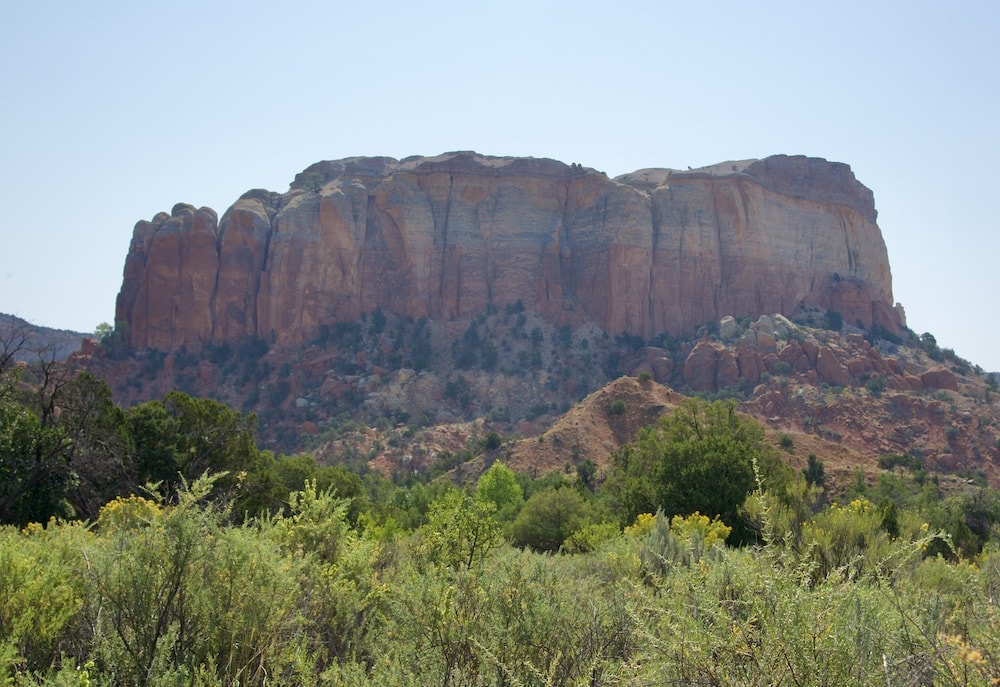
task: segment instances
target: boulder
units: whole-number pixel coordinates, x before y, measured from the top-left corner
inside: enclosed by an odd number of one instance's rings
[[[823,345],[819,347],[817,354],[816,371],[821,381],[836,386],[848,386],[851,381],[851,374],[847,367],[840,361],[831,347]]]
[[[941,366],[937,366],[928,370],[919,376],[923,385],[928,388],[954,391],[958,391],[958,380],[956,375],[950,370]]]
[[[736,355],[730,348],[724,348],[719,351],[716,369],[715,388],[727,388],[736,386],[740,378],[740,372]]]
[[[719,338],[727,342],[735,340],[738,334],[739,328],[736,319],[730,315],[727,315],[720,320],[719,325]]]
[[[737,350],[736,354],[740,377],[746,380],[747,384],[754,385],[758,384],[765,369],[760,354],[746,345],[741,345]]]
[[[802,347],[796,340],[791,340],[778,352],[778,358],[789,366],[793,372],[804,373],[814,368],[812,364]]]
[[[716,389],[716,371],[719,351],[709,340],[703,340],[696,344],[686,358],[683,369],[683,380],[685,385],[694,391],[711,391]]]

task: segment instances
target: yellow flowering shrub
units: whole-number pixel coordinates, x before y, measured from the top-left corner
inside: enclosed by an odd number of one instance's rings
[[[656,521],[656,516],[651,513],[640,513],[637,517],[633,525],[627,526],[624,529],[625,535],[631,537],[640,537],[649,533],[652,529]]]
[[[127,497],[117,497],[103,506],[99,513],[98,524],[102,527],[120,527],[126,529],[135,529],[154,521],[162,514],[162,507],[154,501],[140,496],[131,495]]]
[[[685,540],[693,540],[696,536],[703,540],[706,548],[710,548],[717,542],[725,542],[733,528],[729,527],[717,516],[711,520],[697,511],[687,516],[674,515],[671,519],[670,530]]]

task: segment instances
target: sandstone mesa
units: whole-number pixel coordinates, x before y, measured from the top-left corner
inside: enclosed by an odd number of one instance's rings
[[[316,163],[298,175],[286,193],[255,190],[242,195],[219,220],[214,210],[181,204],[135,226],[115,314],[130,348],[172,350],[256,337],[277,345],[294,345],[313,337],[322,325],[353,320],[378,308],[398,315],[439,321],[468,320],[490,307],[501,308],[518,301],[556,325],[591,324],[610,334],[624,333],[649,338],[665,332],[673,336],[692,334],[699,326],[730,315],[740,319],[813,307],[838,311],[847,323],[897,330],[904,325],[901,309],[894,306],[886,247],[878,227],[872,192],[856,180],[848,165],[799,156],[775,156],[690,170],[644,169],[612,179],[592,169],[545,159],[494,157],[459,151],[434,157],[348,159]],[[821,363],[833,377],[842,373],[826,355]]]

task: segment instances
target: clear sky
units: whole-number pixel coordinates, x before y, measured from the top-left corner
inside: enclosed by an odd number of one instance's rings
[[[691,2],[556,2],[509,0],[503,2],[207,1],[0,1],[0,238],[0,310],[46,326],[87,331],[112,318],[133,225],[182,201],[223,211],[249,188],[285,191],[296,173],[315,161],[359,155],[433,155],[452,150],[556,158],[616,175],[646,167],[685,168],[779,153],[812,155],[846,163],[873,192],[893,271],[895,299],[905,305],[909,326],[988,370],[1000,370],[997,317],[1000,177],[1000,2]]]

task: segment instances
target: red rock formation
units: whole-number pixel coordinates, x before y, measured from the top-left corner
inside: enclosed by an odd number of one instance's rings
[[[744,344],[739,347],[736,354],[740,378],[745,379],[749,385],[755,385],[759,383],[765,369],[762,357],[758,352],[751,349],[748,345]]]
[[[136,225],[115,313],[132,347],[169,349],[255,336],[286,345],[314,337],[321,325],[355,318],[376,308],[415,317],[470,319],[490,305],[500,307],[517,302],[561,325],[591,321],[610,334],[626,332],[648,338],[664,332],[679,336],[726,314],[739,318],[815,306],[838,310],[846,321],[897,329],[901,324],[893,303],[888,262],[870,191],[856,181],[848,166],[811,158],[781,156],[690,171],[644,170],[612,180],[595,171],[550,160],[496,158],[456,152],[433,158],[359,158],[315,164],[300,174],[285,195],[255,190],[241,197],[216,226],[214,211],[182,205]]]
[[[820,381],[837,386],[846,386],[850,384],[852,379],[851,374],[847,367],[838,359],[835,352],[828,346],[822,346],[819,349],[816,361],[816,371],[819,377]]]
[[[925,372],[919,377],[905,374],[900,360],[885,357],[862,336],[854,333],[842,337],[832,332],[801,328],[779,316],[764,315],[739,334],[739,342],[734,346],[726,346],[720,342],[704,339],[693,346],[684,359],[680,383],[687,389],[694,391],[713,391],[734,387],[742,380],[749,385],[755,385],[763,379],[765,371],[771,375],[796,376],[800,382],[811,385],[828,384],[836,387],[857,386],[876,375],[884,376],[887,387],[898,390],[920,390],[926,387],[957,389],[957,378],[951,371],[939,366]]]
[[[693,347],[685,362],[683,369],[683,383],[689,388],[696,391],[708,391],[717,389],[716,381],[719,365],[720,352],[727,350],[721,345],[707,340],[702,340]]]
[[[956,391],[958,390],[958,380],[955,374],[951,370],[938,366],[928,370],[920,375],[920,379],[924,386],[929,388]]]

